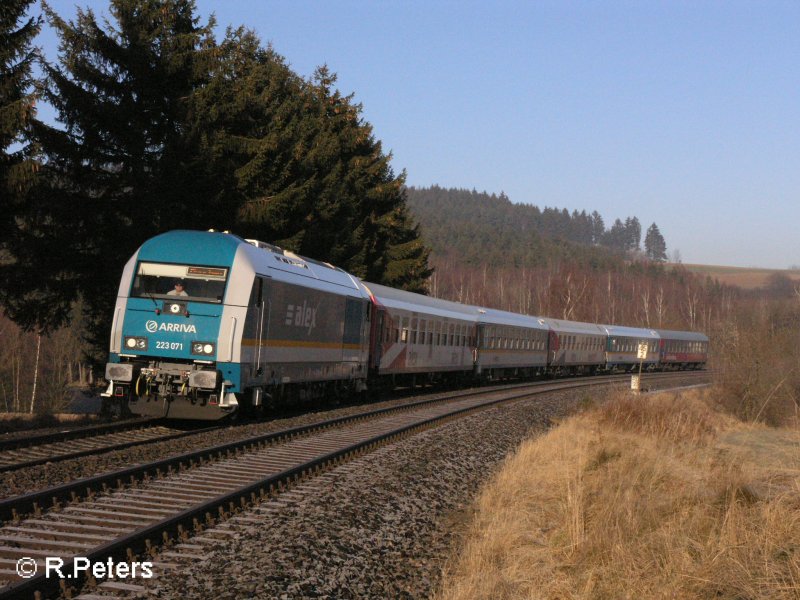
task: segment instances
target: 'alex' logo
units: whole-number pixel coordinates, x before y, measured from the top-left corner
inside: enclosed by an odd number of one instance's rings
[[[313,308],[307,305],[307,301],[304,300],[302,305],[288,305],[286,314],[285,325],[290,326],[303,327],[307,329],[308,336],[316,325],[316,316],[318,307]]]

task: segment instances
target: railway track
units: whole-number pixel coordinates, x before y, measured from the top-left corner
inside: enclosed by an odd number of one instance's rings
[[[24,557],[44,564],[46,557],[57,557],[64,562],[63,572],[72,574],[76,556],[92,562],[131,561],[137,555],[149,556],[161,540],[185,539],[190,531],[200,531],[250,505],[274,495],[285,486],[373,448],[450,419],[502,403],[529,398],[542,393],[625,382],[628,376],[602,378],[572,380],[486,391],[474,391],[441,399],[420,401],[251,438],[174,457],[0,502],[0,518],[7,522],[0,530],[0,598],[32,598],[37,591],[46,594],[58,593],[59,587],[80,585],[81,577],[69,581],[45,577],[43,571],[26,580],[17,575],[17,561]],[[101,584],[105,590],[124,589],[126,584],[112,581]],[[648,381],[675,379],[675,374],[650,375]],[[679,378],[703,376],[680,373]],[[54,507],[45,513],[45,502]]]
[[[115,450],[119,450],[143,444],[171,440],[218,429],[219,425],[200,429],[182,430],[160,424],[155,420],[140,420],[135,423],[85,430],[77,430],[39,436],[25,440],[21,439],[7,440],[0,443],[0,472],[10,471],[63,460],[78,458]]]

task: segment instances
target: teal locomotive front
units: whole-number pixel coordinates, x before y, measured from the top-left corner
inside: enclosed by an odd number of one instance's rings
[[[147,241],[126,266],[121,283],[112,328],[111,352],[105,378],[110,382],[104,395],[124,399],[134,414],[175,418],[214,419],[223,417],[237,407],[236,393],[240,390],[239,365],[221,360],[220,331],[226,309],[225,301],[237,244],[221,234],[211,235],[198,232],[174,232]]]

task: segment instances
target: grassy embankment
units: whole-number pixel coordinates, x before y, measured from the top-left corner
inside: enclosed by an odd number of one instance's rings
[[[545,435],[524,443],[482,492],[460,550],[448,566],[440,599],[590,598],[800,598],[800,437],[797,430],[746,424],[713,408],[708,391],[635,398],[625,394],[570,418]]]

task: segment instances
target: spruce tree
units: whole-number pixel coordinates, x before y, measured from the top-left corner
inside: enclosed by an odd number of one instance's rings
[[[34,99],[32,93],[31,67],[35,57],[32,41],[40,29],[40,18],[25,16],[33,0],[5,0],[0,7],[0,153],[0,244],[2,248],[13,226],[17,203],[26,193],[33,181],[37,164],[31,159],[32,148],[27,142],[26,132],[34,117]]]
[[[645,249],[645,253],[648,259],[661,262],[666,261],[667,257],[666,252],[666,243],[657,225],[654,222],[647,230],[644,243]]]

